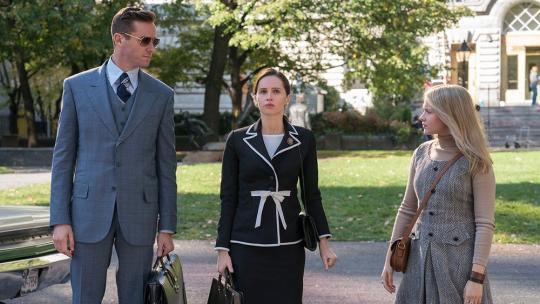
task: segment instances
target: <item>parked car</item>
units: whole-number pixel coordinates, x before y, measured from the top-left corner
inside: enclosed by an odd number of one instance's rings
[[[52,231],[49,225],[49,207],[42,207],[0,206],[0,301],[12,298],[19,297],[54,284],[65,283],[69,280],[70,258],[57,252],[54,247],[52,237]]]

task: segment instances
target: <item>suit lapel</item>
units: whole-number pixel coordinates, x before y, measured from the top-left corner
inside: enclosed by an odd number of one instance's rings
[[[250,126],[246,132],[246,135],[243,139],[248,146],[263,160],[267,163],[274,169],[271,161],[278,155],[294,148],[300,145],[301,143],[297,137],[298,133],[295,127],[289,123],[284,119],[285,133],[283,138],[280,144],[273,157],[269,156],[265,145],[262,134],[262,123],[260,119],[258,121]]]
[[[285,133],[280,145],[274,154],[272,158],[273,159],[278,155],[300,145],[301,143],[299,139],[297,138],[298,134],[298,133],[294,126],[289,123],[284,119]]]
[[[149,112],[157,96],[156,92],[152,91],[152,89],[149,85],[150,82],[148,78],[149,76],[141,70],[139,72],[139,80],[137,90],[134,101],[133,100],[134,104],[125,126],[123,130],[117,143],[117,145],[124,141],[136,128],[144,119]]]
[[[243,138],[244,142],[262,159],[272,167],[270,162],[271,158],[269,156],[262,136],[262,132],[261,121],[259,120],[251,125],[246,132],[246,137]]]
[[[95,81],[90,84],[90,89],[86,92],[91,101],[91,105],[98,115],[98,116],[102,122],[107,128],[114,138],[118,138],[119,134],[117,128],[115,124],[113,115],[111,107],[108,96],[108,82],[106,74],[106,61],[95,73]]]

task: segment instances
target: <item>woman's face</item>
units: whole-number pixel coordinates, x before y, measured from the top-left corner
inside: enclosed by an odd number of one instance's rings
[[[422,123],[422,126],[425,134],[434,135],[432,134],[444,135],[449,134],[449,129],[439,118],[434,112],[431,105],[427,102],[424,102],[423,107],[423,112],[419,118]]]
[[[262,115],[267,115],[271,116],[276,115],[283,115],[285,107],[289,100],[290,99],[285,90],[284,84],[281,79],[276,76],[267,76],[259,80],[255,98],[256,103]]]

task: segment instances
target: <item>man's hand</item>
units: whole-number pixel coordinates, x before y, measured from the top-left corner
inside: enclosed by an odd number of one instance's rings
[[[54,226],[53,233],[53,238],[54,246],[56,250],[72,258],[75,247],[74,237],[71,225],[65,224],[59,224]]]
[[[174,247],[174,245],[171,233],[164,232],[160,232],[157,237],[157,245],[156,256],[159,257],[166,255],[172,251],[173,251]]]

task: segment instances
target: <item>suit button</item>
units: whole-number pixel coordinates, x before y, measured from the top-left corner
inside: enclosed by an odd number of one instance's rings
[[[270,178],[269,176],[270,180],[274,180],[274,176],[270,176]]]
[[[433,194],[437,191],[434,189],[432,189],[431,192]]]
[[[430,232],[429,234],[428,232],[428,236],[432,237],[433,235],[434,234]]]
[[[458,237],[454,237],[453,240],[457,242],[458,240],[459,242],[459,238]]]
[[[121,110],[124,111],[125,111],[125,107],[122,107]]]
[[[433,215],[435,214],[431,211],[430,210],[429,215]]]
[[[116,162],[116,167],[120,167],[121,166],[120,162]]]
[[[433,169],[434,171],[438,171],[438,167],[434,167]]]
[[[116,186],[113,186],[111,187],[113,191],[116,191]]]

